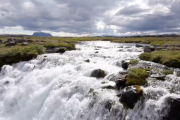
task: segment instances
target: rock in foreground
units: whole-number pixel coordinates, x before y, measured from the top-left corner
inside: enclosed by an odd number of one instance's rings
[[[102,78],[104,78],[106,75],[105,71],[104,71],[100,69],[96,69],[98,70],[94,70],[91,74],[91,77]]]

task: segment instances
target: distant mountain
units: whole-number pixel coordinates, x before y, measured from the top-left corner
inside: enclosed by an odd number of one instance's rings
[[[33,36],[44,37],[50,37],[53,36],[49,33],[41,32],[35,32],[34,31]]]

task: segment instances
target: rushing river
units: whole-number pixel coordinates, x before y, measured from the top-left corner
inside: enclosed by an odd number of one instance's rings
[[[76,45],[77,50],[73,51],[68,51],[63,54],[49,54],[39,55],[36,59],[26,62],[21,62],[11,66],[7,65],[3,66],[0,75],[0,120],[160,120],[163,115],[167,113],[165,99],[170,96],[175,98],[179,97],[179,78],[175,78],[174,75],[169,76],[170,81],[160,82],[149,82],[151,86],[143,88],[144,92],[144,99],[139,101],[133,109],[125,109],[119,101],[119,97],[117,95],[119,91],[111,89],[104,89],[103,87],[108,85],[115,86],[114,81],[109,81],[109,77],[113,74],[115,74],[123,70],[120,65],[122,60],[136,59],[144,50],[141,48],[136,48],[134,44],[128,44],[112,43],[107,41],[105,42],[95,41],[97,42],[83,42]],[[107,75],[105,78],[101,79],[90,77],[91,72],[96,69],[101,69],[105,71]],[[170,94],[169,88],[174,87],[175,93]],[[84,62],[89,59],[91,62]]]

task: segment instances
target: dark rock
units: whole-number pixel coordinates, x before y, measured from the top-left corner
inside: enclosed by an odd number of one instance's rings
[[[88,59],[84,61],[87,62],[89,63],[91,61]]]
[[[102,69],[96,69],[98,70],[94,70],[91,74],[91,77],[102,78],[104,78],[106,76],[105,71],[101,70]]]
[[[180,44],[175,44],[174,47],[180,47]]]
[[[104,86],[101,88],[106,89],[113,89],[113,90],[117,88],[115,86],[107,85],[109,86]]]
[[[117,75],[113,76],[110,80],[110,81],[114,81],[116,83],[116,87],[117,89],[124,88],[126,86],[126,82],[127,72],[122,72]]]
[[[28,46],[28,42],[24,42],[20,45],[24,46]]]
[[[65,52],[67,50],[64,48],[59,48],[58,53],[62,53],[61,54]]]
[[[4,43],[3,42],[0,38],[0,44]]]
[[[128,62],[122,61],[122,63],[121,64],[123,69],[126,70],[127,70],[128,66]]]
[[[62,48],[56,47],[58,48],[47,49],[46,52],[51,53],[61,53],[61,54],[65,52],[66,50],[66,48]]]
[[[113,101],[109,100],[107,102],[106,100],[105,107],[105,108],[109,110],[110,111],[112,107],[113,103]]]
[[[144,52],[151,52],[155,50],[155,47],[149,46],[144,46]]]
[[[169,109],[167,115],[163,117],[163,120],[180,120],[180,98],[168,98],[167,103],[169,105]]]
[[[136,43],[136,47],[143,47],[143,45],[137,44]]]
[[[121,95],[120,101],[123,105],[124,107],[128,108],[133,109],[136,103],[140,98],[142,95],[143,91],[140,87],[140,86],[135,85],[137,86],[132,86],[126,87],[123,91]]]

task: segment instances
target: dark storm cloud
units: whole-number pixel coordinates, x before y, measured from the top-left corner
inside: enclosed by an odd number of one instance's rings
[[[154,31],[161,32],[171,32],[173,31],[178,32],[180,27],[180,13],[179,15],[180,8],[180,4],[179,0],[145,0],[144,4],[146,4],[147,8],[141,6],[141,3],[136,3],[132,4],[134,0],[88,0],[90,1],[84,0],[0,0],[0,28],[4,28],[6,26],[11,27],[18,26],[22,26],[24,30],[38,31],[43,30],[51,31],[56,32],[64,32],[82,34],[86,33],[93,34],[102,34],[107,33],[113,34],[114,30],[113,28],[110,28],[110,26],[116,26],[118,33],[134,32],[138,31],[142,32]],[[97,21],[102,21],[105,25],[104,29],[98,29],[96,25]],[[117,9],[111,16],[107,11]],[[163,8],[158,8],[159,6],[166,8],[167,11],[162,11],[158,12]],[[121,8],[118,12],[118,5]]]

